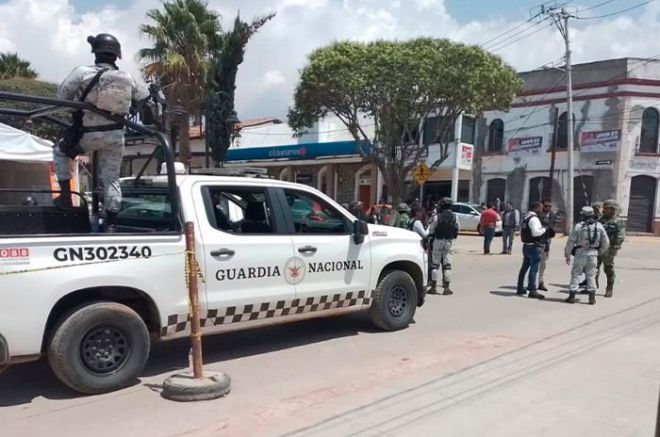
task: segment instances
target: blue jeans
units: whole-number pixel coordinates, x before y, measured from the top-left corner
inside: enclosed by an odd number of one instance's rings
[[[529,270],[527,290],[531,292],[535,292],[537,288],[537,276],[542,255],[543,247],[529,244],[525,244],[523,247],[523,253],[524,259],[518,277],[517,290],[521,291],[525,290],[524,283],[525,276]]]
[[[516,228],[512,226],[511,227],[503,227],[503,231],[502,235],[503,241],[503,247],[502,252],[509,253],[512,251],[513,242]]]
[[[490,253],[490,247],[495,234],[495,228],[489,227],[487,227],[483,229],[484,239],[484,253]]]

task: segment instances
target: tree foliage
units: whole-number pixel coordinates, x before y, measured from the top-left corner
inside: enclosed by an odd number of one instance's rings
[[[217,56],[222,45],[221,27],[218,15],[210,9],[207,2],[203,0],[174,0],[163,3],[163,9],[152,9],[146,13],[150,23],[141,25],[140,30],[154,45],[141,49],[136,56],[145,63],[142,71],[146,77],[167,83],[165,93],[171,108],[179,102],[187,114],[179,117],[179,124],[183,124],[181,131],[181,155],[184,161],[189,161],[190,155],[188,125],[187,120],[191,117],[201,117],[200,107],[205,94],[206,80],[211,58]]]
[[[486,109],[506,110],[522,85],[514,70],[496,56],[478,47],[455,43],[445,39],[419,38],[408,41],[338,42],[316,50],[310,55],[294,94],[294,105],[289,112],[289,123],[296,131],[311,127],[318,119],[330,114],[335,116],[344,124],[355,140],[368,144],[365,157],[379,166],[395,203],[401,199],[406,177],[415,165],[427,155],[429,144],[440,143],[441,157],[433,166],[437,166],[448,157],[451,134],[457,117],[462,113],[477,114]],[[439,117],[427,131],[432,137],[420,142],[425,121],[435,116]]]
[[[15,78],[20,78],[35,79],[38,75],[31,67],[29,62],[20,58],[17,53],[10,53],[0,53],[0,80],[3,80]]]
[[[234,125],[226,122],[235,113],[234,104],[235,100],[236,78],[239,65],[243,62],[246,46],[250,38],[265,24],[276,15],[272,13],[255,19],[250,23],[241,21],[239,14],[235,19],[233,29],[224,35],[222,49],[217,57],[213,60],[208,85],[208,92],[206,106],[206,136],[213,158],[216,163],[224,162],[227,151],[231,144],[232,129]]]
[[[31,95],[49,97],[55,97],[58,85],[33,79],[17,77],[0,81],[0,91]],[[60,128],[49,122],[38,119],[31,121],[23,117],[8,116],[2,115],[0,118],[0,122],[31,133],[40,137],[52,140],[56,139],[60,132]],[[1,101],[0,107],[27,110],[35,109],[44,106],[25,102]]]

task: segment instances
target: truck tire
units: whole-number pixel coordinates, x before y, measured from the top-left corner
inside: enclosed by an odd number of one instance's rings
[[[97,394],[113,391],[127,386],[134,382],[143,370],[150,352],[150,337],[145,323],[137,313],[127,306],[109,302],[99,302],[77,308],[61,318],[54,330],[49,342],[47,354],[49,363],[56,376],[66,385],[79,392],[86,394]]]
[[[371,320],[374,325],[381,329],[389,331],[399,330],[407,327],[411,322],[414,316],[418,300],[417,295],[417,291],[415,283],[411,276],[407,272],[397,270],[385,273],[374,291],[372,304],[369,310],[369,315]]]

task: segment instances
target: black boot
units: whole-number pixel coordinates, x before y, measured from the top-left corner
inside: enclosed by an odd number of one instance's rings
[[[107,211],[106,214],[104,225],[104,232],[107,233],[113,233],[117,232],[116,225],[117,212],[111,212]]]
[[[528,297],[531,298],[539,299],[540,300],[544,300],[545,298],[545,296],[544,295],[539,293],[536,291],[529,291]]]
[[[589,304],[591,305],[595,305],[596,301],[595,292],[591,292],[589,295]]]
[[[446,282],[443,282],[443,295],[452,295],[453,293],[453,292],[450,288],[450,284],[447,280]]]
[[[60,195],[53,199],[53,203],[56,207],[61,208],[73,208],[72,202],[70,184],[70,180],[59,180],[58,182],[60,189]]]
[[[611,298],[613,295],[613,288],[609,286],[606,289],[606,291],[604,297],[609,298]]]
[[[576,301],[576,293],[574,292],[570,292],[569,297],[566,299],[565,300],[566,303],[574,304]]]
[[[540,282],[538,288],[538,290],[544,291],[548,291],[549,290],[545,287],[544,282]]]

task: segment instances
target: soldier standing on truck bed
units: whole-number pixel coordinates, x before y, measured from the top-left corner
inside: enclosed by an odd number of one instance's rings
[[[120,42],[111,34],[98,34],[87,39],[95,56],[95,64],[91,66],[79,66],[66,78],[57,91],[57,98],[65,100],[82,100],[92,104],[98,108],[120,116],[127,116],[132,101],[140,103],[149,97],[148,87],[134,79],[129,73],[119,70],[115,61],[122,56]],[[78,144],[82,152],[97,152],[99,179],[104,189],[104,207],[106,215],[105,221],[106,231],[114,232],[117,214],[121,208],[120,169],[124,148],[124,129],[121,124],[113,123],[107,118],[92,112],[84,111],[82,117],[82,136]],[[70,154],[57,145],[54,149],[54,161],[61,193],[55,200],[56,205],[62,207],[71,207],[70,174]]]

